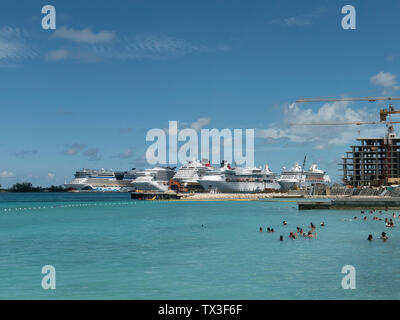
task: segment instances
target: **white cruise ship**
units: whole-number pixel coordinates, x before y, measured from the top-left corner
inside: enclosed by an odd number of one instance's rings
[[[169,180],[174,176],[175,172],[174,168],[168,168],[170,167],[165,168],[155,167],[157,168],[145,169],[146,170],[136,172],[136,178],[132,182],[133,187],[137,190],[144,191],[160,191],[164,192],[168,190],[169,186]]]
[[[319,184],[325,185],[329,185],[331,181],[329,176],[322,170],[318,169],[316,164],[312,164],[310,168],[306,171],[305,180],[302,184],[306,187],[313,186]]]
[[[281,186],[282,189],[286,190],[290,190],[298,188],[300,186],[300,182],[303,178],[301,177],[304,177],[304,172],[301,166],[297,163],[295,163],[295,166],[290,169],[287,169],[283,166],[282,171],[280,176],[277,181]]]
[[[251,193],[262,192],[270,190],[278,190],[281,188],[274,175],[267,165],[262,169],[258,168],[237,168],[231,169],[228,164],[203,176],[199,181],[203,188],[208,191],[224,193]]]
[[[284,167],[278,180],[279,183],[284,190],[290,190],[300,188],[305,188],[313,186],[318,184],[329,185],[330,183],[330,177],[322,170],[318,169],[316,164],[312,164],[309,170],[305,170],[296,162],[295,166],[288,170]]]
[[[128,172],[116,174],[113,170],[108,170],[102,169],[98,170],[88,169],[77,170],[73,180],[69,183],[64,184],[65,189],[80,191],[88,191],[111,192],[129,190],[130,187],[132,187],[131,182],[134,177],[134,170]]]
[[[188,163],[180,168],[172,178],[173,181],[179,183],[182,187],[189,188],[195,188],[200,187],[199,180],[208,172],[212,170],[210,163],[206,160],[201,161],[197,160],[191,160],[193,161],[188,161]]]

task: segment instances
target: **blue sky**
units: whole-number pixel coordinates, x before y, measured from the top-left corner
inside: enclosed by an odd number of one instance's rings
[[[182,127],[189,127],[201,119],[206,119],[204,128],[256,129],[255,152],[256,165],[269,164],[273,171],[279,172],[282,166],[290,167],[307,155],[308,163],[315,161],[337,181],[337,162],[358,135],[375,136],[384,133],[384,126],[330,127],[289,127],[290,122],[325,121],[378,120],[378,110],[382,105],[374,103],[293,104],[296,99],[303,97],[320,97],[400,95],[398,83],[400,54],[398,40],[400,3],[396,1],[237,1],[84,1],[3,1],[0,5],[0,185],[7,186],[19,181],[30,181],[39,185],[59,184],[71,179],[75,170],[83,167],[121,170],[145,166],[143,155],[150,143],[145,141],[146,132],[152,128],[167,128],[169,120],[178,120]],[[43,30],[41,26],[41,7],[46,4],[53,4],[57,11],[57,30]],[[341,7],[350,3],[356,8],[357,30],[341,29]]]

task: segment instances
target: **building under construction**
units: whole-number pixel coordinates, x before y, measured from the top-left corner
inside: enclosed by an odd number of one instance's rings
[[[393,127],[389,125],[387,136],[378,138],[360,138],[356,139],[360,144],[350,146],[351,150],[346,152],[346,156],[342,157],[342,163],[338,164],[343,168],[339,168],[343,173],[343,182],[354,187],[367,186],[378,186],[392,184],[396,184],[400,182],[400,137],[396,137]]]
[[[381,109],[379,113],[380,118],[380,122],[365,122],[315,123],[303,123],[300,125],[354,125],[385,124],[387,128],[387,132],[386,136],[377,138],[360,138],[356,139],[360,144],[350,146],[351,150],[346,152],[346,156],[342,157],[342,161],[339,165],[342,172],[343,183],[354,187],[392,185],[393,184],[400,184],[400,137],[397,137],[394,131],[393,124],[400,123],[399,121],[392,121],[391,115],[396,114],[400,114],[400,110],[395,110],[391,103],[388,108]],[[296,102],[321,102],[344,101],[366,101],[373,102],[387,100],[400,100],[400,97],[367,97],[363,98],[356,98],[300,99]]]

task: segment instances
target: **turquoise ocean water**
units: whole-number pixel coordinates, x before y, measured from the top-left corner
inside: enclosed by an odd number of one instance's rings
[[[369,213],[367,221],[361,220],[359,211],[297,211],[296,202],[276,201],[224,201],[206,202],[130,201],[129,194],[53,193],[24,194],[2,193],[0,199],[0,299],[400,299],[400,219],[395,218],[395,228],[386,228],[383,222],[374,221]],[[308,228],[310,221],[317,225],[317,238],[289,240],[287,235],[298,226]],[[53,265],[56,270],[56,290],[44,290],[41,285],[42,277],[41,270],[43,265]],[[345,275],[341,273],[343,265],[353,265],[356,270],[356,290],[343,290],[340,284]],[[275,228],[275,233],[259,232],[259,226]],[[388,232],[389,240],[385,243],[378,239],[382,231]],[[378,215],[383,218],[391,216],[392,211]],[[375,236],[372,242],[365,240],[370,233]],[[286,238],[282,243],[278,240],[281,233]],[[327,225],[323,228],[319,226],[322,221]],[[288,222],[287,226],[282,225],[283,220]],[[358,220],[352,219],[357,214]]]

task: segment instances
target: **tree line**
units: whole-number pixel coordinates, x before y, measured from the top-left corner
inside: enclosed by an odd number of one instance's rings
[[[10,192],[63,192],[68,190],[62,186],[56,186],[52,185],[49,187],[43,187],[39,186],[35,187],[32,183],[28,182],[23,182],[21,183],[17,183],[7,189],[2,189],[0,184],[0,190]]]

